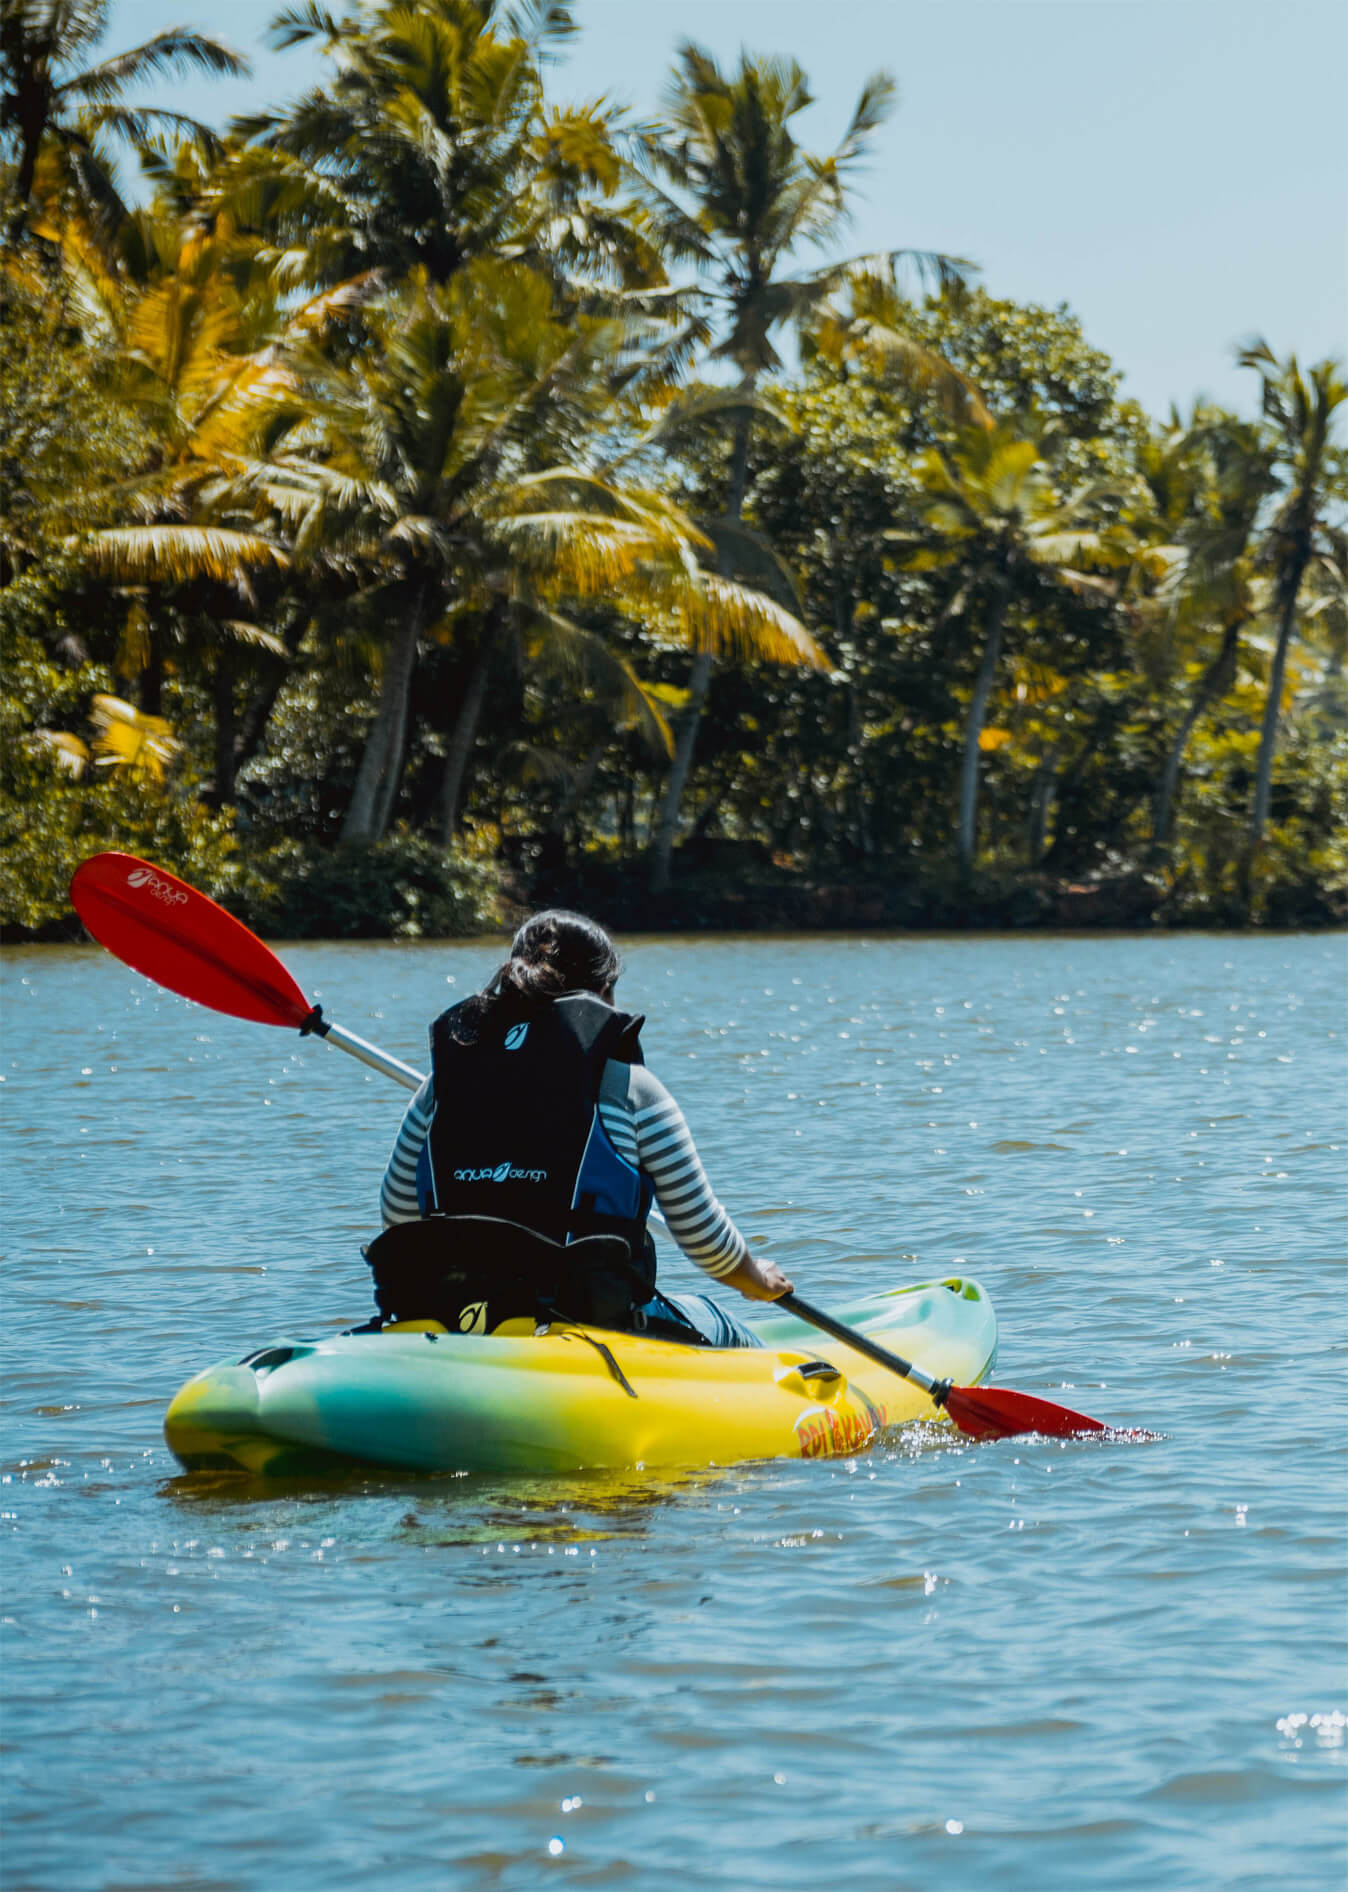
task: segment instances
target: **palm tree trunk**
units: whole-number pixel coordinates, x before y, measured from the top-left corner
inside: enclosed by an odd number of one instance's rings
[[[16,116],[20,147],[20,154],[14,184],[14,209],[9,228],[10,242],[16,242],[23,231],[32,194],[40,148],[50,111],[50,85],[44,78],[40,86],[30,86],[22,89],[17,103]]]
[[[1003,577],[995,583],[987,615],[984,649],[966,721],[960,786],[958,832],[958,863],[961,882],[966,886],[972,881],[975,851],[980,752],[979,740],[984,724],[1000,652],[1007,588]]]
[[[713,660],[710,652],[703,651],[696,654],[689,682],[689,699],[680,717],[675,751],[662,802],[652,849],[651,892],[659,894],[668,890],[671,876],[672,852],[679,825],[682,802],[691,768],[701,714],[709,689]]]
[[[865,762],[865,736],[860,684],[852,677],[847,686],[847,756],[851,766],[850,798],[852,843],[862,859],[869,859],[875,851],[869,809]],[[834,619],[840,647],[846,638],[854,616],[855,607],[851,595],[835,594]],[[844,805],[842,817],[847,820],[847,810]]]
[[[498,622],[493,614],[488,617],[449,740],[440,794],[440,824],[442,844],[446,850],[452,848],[458,824],[460,800],[468,764],[482,712],[498,626]]]
[[[541,874],[559,875],[565,870],[567,859],[567,831],[569,825],[590,792],[610,739],[606,735],[591,745],[554,806],[543,829],[538,864]]]
[[[578,768],[560,797],[547,823],[546,833],[563,836],[568,823],[580,808],[592,787],[610,738],[604,737],[591,745],[583,757]]]
[[[239,721],[235,745],[235,763],[237,769],[252,760],[261,747],[271,715],[288,673],[279,671],[251,694]]]
[[[239,718],[235,747],[236,770],[251,761],[261,747],[273,709],[284,685],[291,674],[291,664],[278,661],[249,697]],[[292,660],[297,657],[307,623],[306,614],[293,606],[287,612],[281,635]]]
[[[162,714],[163,668],[163,656],[159,637],[152,626],[148,634],[148,645],[145,664],[140,672],[137,685],[138,705],[143,714],[158,716]]]
[[[689,680],[689,699],[680,719],[675,750],[652,845],[650,890],[659,895],[667,891],[671,881],[672,855],[701,720],[714,664],[710,651],[696,654]],[[747,487],[747,465],[751,418],[746,411],[736,419],[726,515],[735,522],[740,519]],[[741,392],[751,394],[757,377],[748,374],[741,384]],[[724,576],[726,560],[717,561]]]
[[[365,746],[340,838],[342,845],[369,845],[380,840],[385,832],[401,778],[412,681],[424,614],[424,594],[420,589],[413,594],[405,620],[392,637],[386,653],[377,712]]]
[[[1234,678],[1237,646],[1243,619],[1237,618],[1225,627],[1221,647],[1204,672],[1166,759],[1157,793],[1153,825],[1153,844],[1159,848],[1167,848],[1172,840],[1176,791],[1183,760],[1193,729],[1215,700],[1225,693]]]
[[[1310,551],[1297,551],[1280,577],[1276,593],[1279,603],[1279,628],[1262,721],[1256,769],[1254,798],[1250,824],[1238,868],[1238,898],[1247,920],[1253,909],[1253,872],[1263,843],[1271,802],[1271,778],[1276,749],[1287,658],[1295,626],[1297,602]]]
[[[1056,765],[1057,761],[1057,749],[1049,749],[1041,759],[1033,779],[1029,820],[1027,826],[1027,846],[1028,864],[1032,870],[1041,866],[1045,852],[1049,818],[1057,787]]]
[[[1257,763],[1254,802],[1249,834],[1249,851],[1252,858],[1262,842],[1267,823],[1271,799],[1271,773],[1276,749],[1287,658],[1295,625],[1296,606],[1305,567],[1303,562],[1290,573],[1283,606],[1263,717]]]

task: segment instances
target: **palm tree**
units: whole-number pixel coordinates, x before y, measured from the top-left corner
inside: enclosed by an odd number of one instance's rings
[[[304,371],[318,393],[325,440],[344,409],[350,438],[332,446],[323,472],[301,446],[289,472],[310,482],[315,505],[339,540],[350,531],[399,595],[382,664],[380,702],[344,831],[347,840],[367,840],[384,832],[401,776],[417,644],[456,601],[455,638],[475,652],[450,733],[441,797],[443,830],[455,827],[463,776],[490,669],[513,616],[495,578],[466,608],[465,575],[483,548],[464,553],[462,519],[494,481],[546,466],[569,422],[587,420],[583,374],[601,315],[621,321],[627,349],[606,358],[603,371],[633,393],[650,369],[633,351],[663,300],[643,301],[640,292],[665,282],[659,251],[616,195],[624,179],[608,120],[597,106],[549,112],[543,97],[542,62],[571,29],[566,7],[549,3],[508,7],[491,0],[376,0],[361,15],[339,21],[315,3],[295,6],[274,24],[277,43],[322,42],[333,77],[284,114],[246,123],[256,143],[237,165],[226,200],[273,240],[272,262],[286,281],[334,282],[359,269],[414,288],[388,303],[409,312],[415,334],[399,338],[379,314],[348,374],[310,358]],[[396,364],[427,396],[426,425],[409,412],[391,371]],[[519,317],[516,338],[501,334],[506,309]],[[450,551],[443,530],[451,516],[460,535]],[[423,527],[393,528],[403,513]]]
[[[879,72],[865,84],[839,147],[822,159],[801,148],[791,123],[812,101],[805,74],[794,61],[741,55],[738,72],[724,75],[710,54],[686,42],[668,95],[668,124],[644,142],[643,158],[648,175],[665,179],[675,194],[654,194],[657,237],[669,253],[695,264],[702,274],[705,310],[696,333],[722,330],[713,353],[736,370],[741,403],[734,418],[726,500],[716,531],[723,572],[737,569],[739,551],[758,557],[741,528],[756,385],[764,374],[782,366],[772,335],[786,326],[802,331],[821,319],[838,290],[857,276],[892,271],[895,258],[839,260],[797,273],[788,273],[789,259],[802,245],[830,246],[847,223],[847,189],[894,97],[893,79]],[[652,890],[667,889],[680,814],[712,671],[713,653],[707,649],[696,656],[652,848]],[[942,275],[956,271],[949,258],[925,258]]]
[[[1112,585],[1081,566],[1123,562],[1129,551],[1121,531],[1099,525],[1103,486],[1089,486],[1064,498],[1037,443],[1005,423],[991,430],[966,427],[953,450],[924,453],[913,465],[922,490],[923,529],[917,534],[889,530],[885,538],[905,547],[901,562],[910,570],[944,570],[954,573],[954,589],[943,616],[978,623],[982,647],[964,724],[957,821],[957,858],[962,884],[969,886],[974,869],[980,755],[1010,607],[1044,580],[1082,592],[1112,595]]]
[[[568,601],[602,600],[664,614],[671,637],[721,650],[750,645],[784,659],[823,662],[800,624],[768,599],[701,570],[696,553],[710,548],[667,497],[628,486],[586,464],[535,466],[539,451],[558,439],[557,412],[587,413],[597,427],[606,386],[600,368],[621,340],[601,321],[572,326],[552,315],[550,285],[526,265],[480,259],[441,285],[420,272],[366,313],[370,344],[344,363],[299,356],[295,366],[313,392],[297,409],[291,438],[264,476],[268,497],[292,517],[299,543],[363,571],[389,625],[376,710],[341,837],[354,845],[379,840],[389,823],[404,771],[412,678],[423,639],[446,634],[472,650],[468,680],[453,720],[441,796],[441,827],[447,841],[455,829],[463,775],[491,667],[507,639],[526,633],[565,639],[611,682],[624,667],[612,655],[602,664],[595,646],[564,614]]]
[[[4,151],[14,164],[9,239],[16,241],[28,223],[39,162],[46,150],[52,155],[54,186],[67,188],[102,227],[112,227],[126,213],[98,140],[109,132],[140,148],[154,129],[169,128],[209,143],[214,135],[191,118],[163,107],[126,104],[123,95],[136,83],[193,67],[219,75],[247,75],[249,64],[220,41],[185,27],[167,28],[139,46],[90,66],[75,64],[100,44],[106,28],[110,0],[0,0],[3,49],[0,53],[1,113]]]
[[[274,347],[285,332],[308,334],[351,301],[351,291],[301,305],[279,301],[271,284],[247,268],[226,222],[210,229],[165,199],[126,217],[111,257],[75,217],[60,229],[68,305],[80,316],[98,383],[134,428],[139,445],[136,464],[102,497],[116,508],[120,522],[85,534],[81,547],[87,566],[131,596],[118,663],[122,675],[138,680],[142,710],[157,713],[164,665],[171,650],[202,657],[213,674],[216,702],[216,799],[231,798],[235,765],[234,652],[253,648],[284,659],[285,648],[259,620],[268,577],[285,569],[289,557],[275,521],[250,490],[249,476],[279,403],[293,398],[295,383]]]
[[[1335,458],[1332,439],[1335,412],[1348,398],[1348,384],[1336,359],[1324,360],[1303,376],[1294,354],[1280,363],[1264,340],[1255,340],[1239,354],[1240,364],[1257,370],[1262,380],[1262,407],[1273,464],[1283,496],[1265,535],[1259,558],[1271,572],[1277,633],[1261,729],[1253,804],[1242,871],[1244,899],[1249,905],[1251,873],[1266,830],[1288,654],[1296,626],[1303,581],[1313,559],[1326,548],[1325,515]]]
[[[1257,616],[1262,605],[1253,567],[1252,542],[1259,510],[1273,486],[1269,454],[1257,426],[1219,411],[1198,407],[1187,427],[1175,426],[1160,455],[1143,456],[1143,468],[1162,516],[1158,521],[1169,543],[1149,549],[1165,570],[1150,605],[1162,616],[1171,646],[1202,665],[1183,716],[1170,741],[1157,786],[1153,820],[1153,843],[1159,850],[1168,848],[1173,836],[1177,792],[1184,758],[1195,727],[1235,683],[1241,634]]]
[[[304,267],[316,281],[335,281],[379,267],[392,281],[419,267],[431,283],[445,283],[476,258],[505,255],[552,268],[559,289],[572,269],[621,284],[664,281],[658,252],[614,197],[625,176],[602,105],[549,111],[543,98],[542,65],[573,30],[567,8],[552,1],[512,7],[490,0],[373,0],[357,15],[339,19],[313,0],[281,12],[271,30],[279,47],[321,43],[332,76],[283,112],[241,120],[239,130],[255,142],[235,178],[260,223],[280,240],[288,268]]]

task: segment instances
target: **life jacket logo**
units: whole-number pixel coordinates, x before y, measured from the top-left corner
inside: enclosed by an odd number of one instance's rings
[[[458,1323],[459,1331],[463,1333],[485,1333],[487,1329],[487,1303],[482,1301],[465,1305],[460,1311]]]
[[[525,1169],[514,1166],[512,1162],[507,1161],[491,1167],[458,1169],[453,1172],[453,1181],[471,1183],[516,1181],[521,1182],[539,1183],[546,1180],[548,1172],[544,1169]]]
[[[525,1041],[529,1029],[528,1022],[515,1025],[507,1033],[504,1040],[504,1049],[512,1051],[521,1048]]]
[[[127,877],[127,885],[138,890],[143,889],[165,905],[175,906],[188,904],[188,893],[173,887],[147,867],[134,869]]]

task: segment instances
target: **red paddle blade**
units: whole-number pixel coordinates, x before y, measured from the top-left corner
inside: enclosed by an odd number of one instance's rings
[[[106,852],[87,859],[76,871],[70,886],[71,901],[89,933],[122,961],[164,987],[218,1011],[256,1022],[299,1028],[313,1008],[280,960],[254,933],[210,899],[164,869],[122,852]]]
[[[953,1387],[944,1403],[952,1420],[961,1431],[974,1438],[1008,1437],[1033,1433],[1056,1438],[1109,1432],[1113,1429],[1090,1417],[1043,1399],[1006,1389],[986,1387]]]

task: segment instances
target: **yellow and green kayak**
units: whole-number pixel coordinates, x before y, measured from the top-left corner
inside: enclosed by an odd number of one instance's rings
[[[166,1443],[186,1470],[231,1469],[275,1477],[354,1463],[428,1471],[523,1473],[709,1465],[773,1457],[816,1457],[855,1453],[885,1427],[940,1416],[923,1391],[838,1342],[826,1341],[791,1315],[768,1312],[755,1323],[762,1349],[695,1347],[632,1333],[559,1323],[536,1332],[532,1322],[509,1322],[489,1335],[455,1334],[434,1321],[393,1324],[379,1331],[283,1341],[201,1372],[180,1390],[165,1417]],[[975,1281],[953,1279],[889,1290],[839,1310],[847,1325],[940,1377],[970,1386],[986,1378],[994,1365],[998,1327],[990,1301]]]

